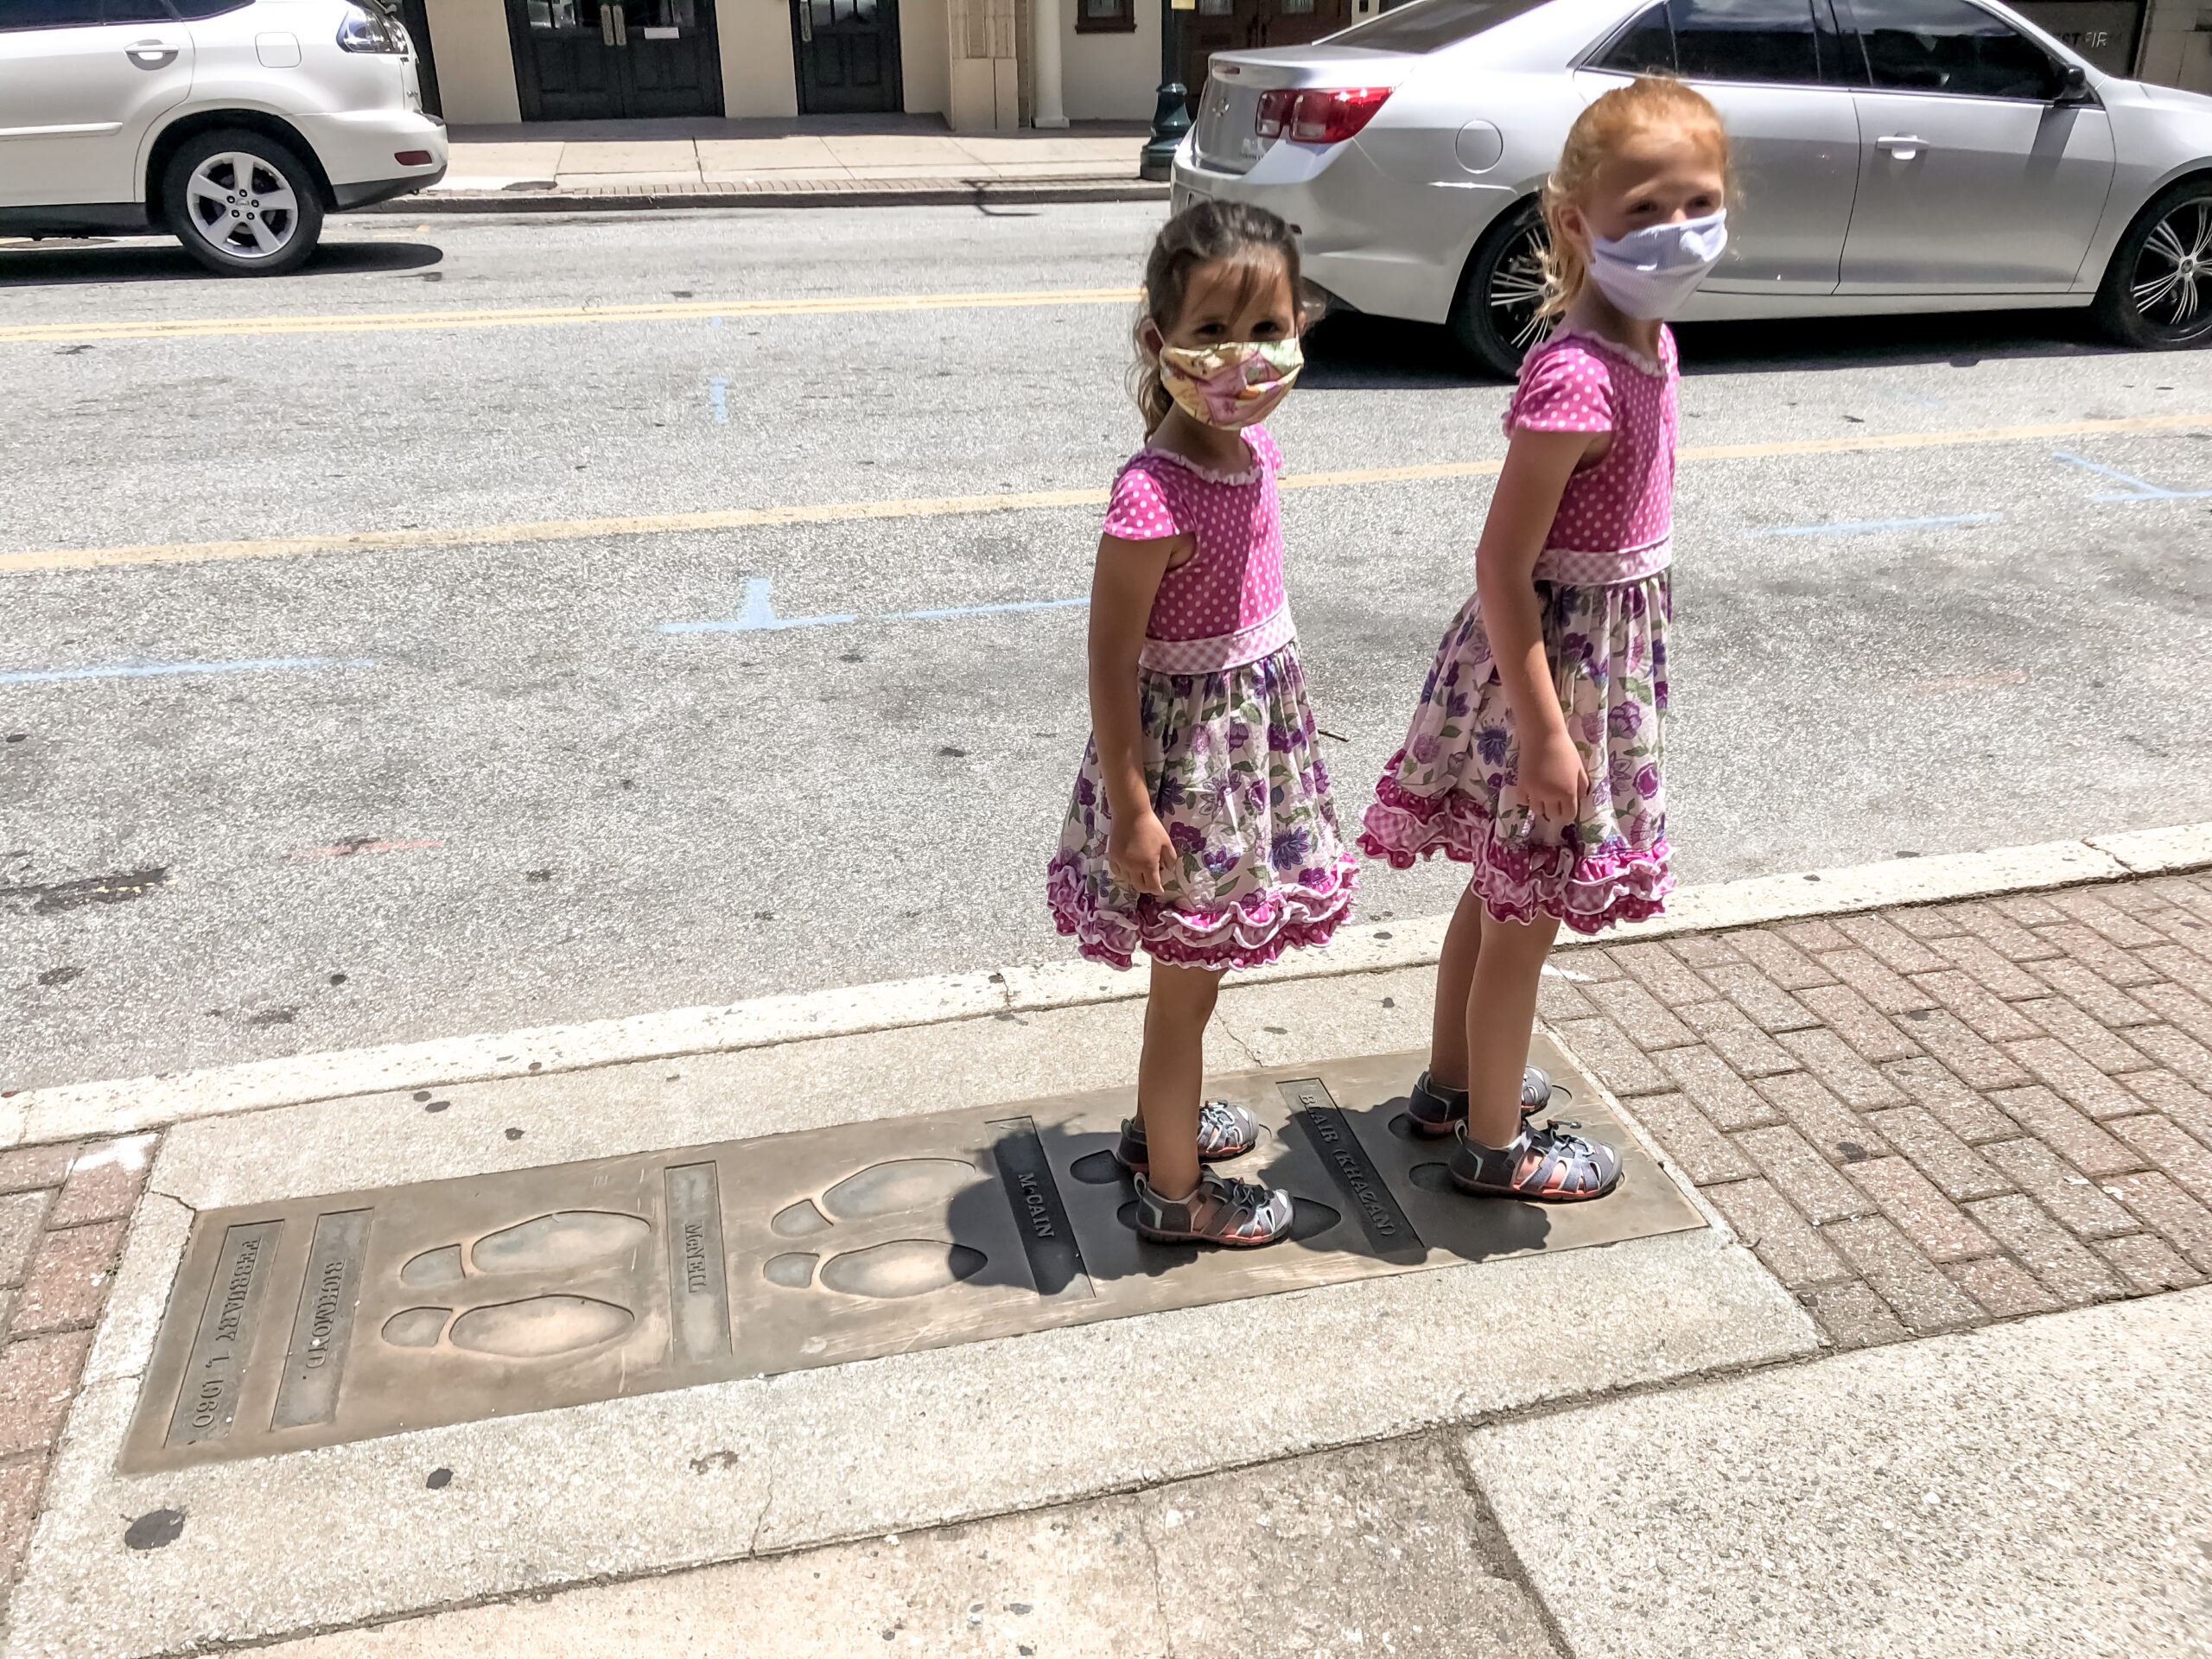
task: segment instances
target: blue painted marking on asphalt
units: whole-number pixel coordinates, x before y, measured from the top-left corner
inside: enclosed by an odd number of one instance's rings
[[[2069,452],[2053,452],[2055,458],[2134,486],[2131,492],[2101,494],[2092,499],[2100,503],[2212,498],[2212,490],[2182,492],[2165,489]]]
[[[1993,522],[2001,518],[2001,513],[1991,512],[1949,516],[1841,523],[1771,528],[1764,533],[1779,536],[1823,536],[1861,535],[1886,531],[1938,529],[1963,524]]]
[[[728,416],[726,397],[727,378],[716,378],[709,382],[709,395],[715,423],[728,423]]]
[[[771,602],[772,581],[764,577],[746,580],[744,602],[736,618],[708,621],[663,623],[658,631],[671,634],[752,631],[772,631],[874,620],[939,620],[984,615],[1088,607],[1089,597],[1010,602],[890,613],[866,619],[855,614],[834,614],[789,619],[777,617]]]
[[[313,658],[289,659],[249,659],[226,662],[160,664],[133,663],[61,670],[0,672],[0,684],[194,674],[204,674],[320,667],[337,665],[359,667],[375,666],[372,661]]]
[[[832,614],[803,618],[779,619],[770,601],[772,579],[753,577],[746,581],[744,604],[734,619],[705,621],[663,623],[658,630],[664,633],[690,633],[748,631],[773,631],[855,622],[860,619],[853,614]]]
[[[941,620],[996,613],[1084,607],[1091,603],[1088,596],[1080,598],[1006,603],[888,614],[880,620]]]

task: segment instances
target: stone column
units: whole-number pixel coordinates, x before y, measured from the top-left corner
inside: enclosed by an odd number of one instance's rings
[[[1033,126],[1038,129],[1065,129],[1070,124],[1063,105],[1061,17],[1064,0],[1033,0],[1033,39],[1034,86]]]

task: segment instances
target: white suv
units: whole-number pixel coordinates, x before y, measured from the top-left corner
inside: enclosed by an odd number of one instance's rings
[[[436,182],[445,173],[448,149],[442,122],[423,112],[415,56],[404,28],[371,0],[0,0],[0,234],[38,236],[168,231],[207,266],[227,274],[276,274],[295,269],[313,251],[326,213],[362,207]]]

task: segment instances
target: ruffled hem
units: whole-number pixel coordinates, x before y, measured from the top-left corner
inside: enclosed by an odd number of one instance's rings
[[[1217,970],[1245,969],[1274,963],[1286,950],[1325,944],[1351,912],[1357,883],[1357,862],[1347,854],[1319,884],[1284,884],[1213,911],[1181,911],[1149,894],[1139,895],[1135,913],[1103,906],[1079,873],[1075,860],[1055,860],[1047,881],[1047,900],[1059,933],[1074,938],[1080,955],[1126,971],[1139,948],[1157,961]]]
[[[1647,849],[1621,844],[1586,855],[1561,843],[1502,843],[1495,838],[1492,816],[1476,798],[1455,790],[1431,798],[1407,791],[1392,774],[1403,758],[1402,751],[1389,764],[1363,817],[1357,845],[1369,855],[1402,870],[1438,852],[1472,867],[1470,881],[1491,915],[1500,920],[1529,924],[1540,913],[1552,917],[1576,933],[1592,936],[1606,927],[1658,916],[1674,884],[1669,864],[1670,851],[1663,836]]]

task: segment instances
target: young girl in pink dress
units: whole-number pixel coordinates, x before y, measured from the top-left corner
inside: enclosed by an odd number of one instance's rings
[[[1643,79],[1597,99],[1575,122],[1542,199],[1550,238],[1545,312],[1560,323],[1527,358],[1504,422],[1510,445],[1476,556],[1476,588],[1446,634],[1408,731],[1364,816],[1361,847],[1401,868],[1439,850],[1472,867],[1440,960],[1429,1066],[1414,1087],[1408,1116],[1427,1135],[1459,1136],[1449,1166],[1455,1185],[1475,1195],[1561,1202],[1603,1197],[1620,1179],[1618,1152],[1529,1116],[1549,1095],[1548,1080],[1525,1064],[1543,963],[1560,922],[1581,934],[1657,913],[1670,884],[1662,788],[1672,493],[1677,420],[1675,343],[1662,320],[1690,293],[1724,248],[1728,138],[1711,104],[1678,82]]]
[[[1357,862],[1342,843],[1284,594],[1275,479],[1281,456],[1259,424],[1286,395],[1301,365],[1300,257],[1287,226],[1264,209],[1209,200],[1183,212],[1163,228],[1147,263],[1137,391],[1149,437],[1116,479],[1097,556],[1090,613],[1090,690],[1093,729],[1048,878],[1047,898],[1058,926],[1086,957],[1127,969],[1140,948],[1152,958],[1136,1116],[1124,1123],[1118,1156],[1135,1174],[1137,1231],[1148,1239],[1252,1247],[1281,1239],[1293,1219],[1290,1195],[1203,1167],[1251,1151],[1259,1135],[1251,1113],[1224,1101],[1200,1102],[1204,1037],[1224,971],[1273,962],[1285,948],[1324,944],[1351,907]]]

